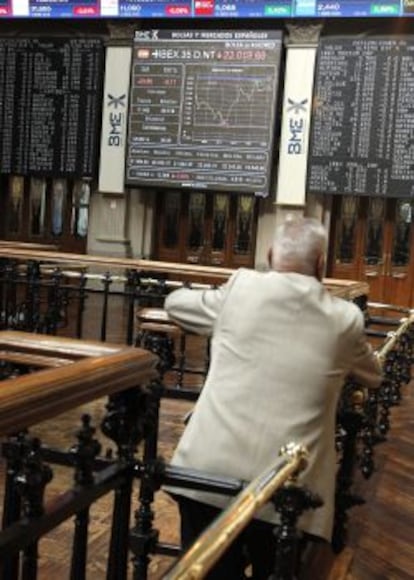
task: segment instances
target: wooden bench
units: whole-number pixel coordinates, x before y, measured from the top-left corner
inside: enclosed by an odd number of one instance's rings
[[[136,315],[138,327],[138,331],[135,342],[135,345],[151,351],[159,356],[159,361],[157,368],[162,377],[168,371],[172,370],[176,362],[175,351],[175,339],[180,339],[180,352],[179,369],[185,364],[182,359],[185,351],[185,333],[180,327],[169,320],[167,312],[161,308],[146,307],[139,310]],[[178,375],[177,385],[182,385],[183,372]]]
[[[147,331],[156,332],[161,332],[169,335],[173,337],[179,337],[184,334],[183,330],[169,319],[167,312],[161,308],[156,308],[148,307],[140,309],[137,313],[137,319],[139,330],[143,332]]]
[[[139,309],[136,316],[138,327],[138,331],[135,345],[152,351],[160,357],[160,362],[158,369],[162,375],[171,370],[177,373],[176,387],[181,388],[183,385],[184,375],[200,375],[204,377],[207,373],[209,362],[209,344],[207,344],[205,359],[205,363],[203,368],[191,368],[187,366],[187,339],[192,333],[184,330],[179,326],[170,320],[166,311],[161,308],[148,307]],[[176,347],[176,340],[178,340],[178,344]],[[176,351],[178,355],[176,360]]]

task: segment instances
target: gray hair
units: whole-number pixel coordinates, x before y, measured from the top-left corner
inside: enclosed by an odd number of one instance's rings
[[[314,275],[315,271],[315,267],[320,256],[324,256],[327,248],[327,233],[325,227],[317,220],[313,218],[296,218],[288,217],[284,223],[277,228],[275,234],[272,245],[272,262],[271,266],[274,270],[296,272],[308,275]]]

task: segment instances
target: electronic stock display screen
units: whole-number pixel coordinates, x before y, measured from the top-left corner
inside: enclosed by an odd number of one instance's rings
[[[414,197],[414,36],[395,37],[340,38],[321,38],[317,59],[307,178],[307,190],[313,193],[371,195],[393,197]]]
[[[281,33],[276,31],[189,31],[146,30],[136,32],[132,65],[126,181],[129,185],[150,185],[220,191],[235,191],[265,196],[269,193],[273,142],[282,41]]]
[[[0,173],[24,175],[92,176],[96,173],[104,66],[104,46],[102,40],[97,38],[74,38],[52,37],[38,38],[30,37],[6,38],[0,37]]]
[[[0,17],[59,18],[104,18],[108,17],[119,18],[194,18],[198,19],[215,18],[324,18],[347,17],[385,17],[414,16],[414,0],[0,0]]]

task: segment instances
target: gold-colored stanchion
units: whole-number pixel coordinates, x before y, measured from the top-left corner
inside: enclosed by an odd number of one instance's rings
[[[281,450],[279,460],[255,479],[236,497],[228,508],[212,523],[184,555],[163,578],[167,580],[197,580],[203,578],[232,542],[247,525],[256,513],[288,479],[294,479],[297,474],[305,468],[307,464],[308,452],[303,446],[291,443]]]

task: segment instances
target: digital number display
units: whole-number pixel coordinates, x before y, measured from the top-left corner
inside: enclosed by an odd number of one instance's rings
[[[162,17],[170,18],[177,17],[184,18],[192,16],[192,0],[180,0],[168,1],[156,0],[151,2],[147,2],[139,0],[119,0],[118,17],[139,17],[143,18]]]
[[[412,105],[414,84],[414,38],[410,36],[401,37],[337,38],[325,38],[320,41],[315,79],[314,104],[308,161],[307,190],[312,193],[368,195],[395,197],[414,197],[414,109]]]
[[[41,38],[27,37],[12,38],[0,37],[0,69],[2,76],[0,87],[0,173],[8,174],[13,173],[20,175],[92,176],[96,173],[104,63],[104,46],[102,40],[97,38],[83,38],[45,37]]]
[[[29,0],[29,16],[35,17],[66,18],[71,18],[98,17],[100,14],[99,0],[49,0],[46,2],[43,0]]]
[[[11,0],[0,0],[0,17],[6,17],[12,15],[12,13]]]

